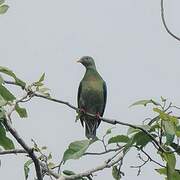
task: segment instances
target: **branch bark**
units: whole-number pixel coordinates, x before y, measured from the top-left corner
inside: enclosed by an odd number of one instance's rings
[[[165,19],[164,12],[164,0],[161,0],[161,16],[162,22],[165,28],[165,29],[167,32],[169,34],[174,38],[179,41],[180,41],[180,37],[177,36],[173,33],[171,31],[168,27]]]
[[[10,150],[6,150],[0,151],[0,155],[14,154],[16,155],[19,154],[27,154],[27,152],[23,149],[14,149]]]
[[[37,178],[39,180],[43,180],[42,173],[38,158],[36,156],[33,151],[34,150],[30,148],[21,137],[18,133],[15,128],[14,129],[11,123],[10,117],[7,115],[6,114],[6,118],[4,122],[4,123],[7,129],[8,129],[11,134],[16,140],[24,149],[29,155],[30,157],[33,161],[35,166]]]

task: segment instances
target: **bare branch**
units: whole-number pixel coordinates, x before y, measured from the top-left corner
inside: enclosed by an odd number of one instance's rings
[[[161,0],[161,17],[163,24],[165,28],[168,33],[169,34],[174,38],[179,41],[180,41],[180,37],[176,36],[175,34],[171,32],[166,23],[166,22],[164,14],[164,0]]]
[[[38,158],[36,156],[33,151],[34,150],[30,148],[21,137],[18,133],[15,128],[12,127],[11,122],[10,116],[6,115],[6,119],[5,119],[4,123],[7,128],[12,135],[17,141],[24,149],[29,155],[33,161],[35,166],[36,172],[36,173],[38,180],[43,180],[41,169]]]
[[[23,149],[14,149],[10,150],[6,150],[0,151],[0,155],[14,154],[16,155],[19,154],[27,154],[27,152]]]
[[[86,155],[103,155],[111,152],[115,152],[121,149],[122,148],[124,147],[118,147],[118,148],[106,150],[107,151],[94,153],[88,152],[84,153],[84,157]]]

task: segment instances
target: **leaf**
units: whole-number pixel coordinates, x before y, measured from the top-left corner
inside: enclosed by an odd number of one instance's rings
[[[7,104],[7,102],[0,94],[0,107],[1,107]]]
[[[158,169],[154,169],[161,175],[167,175],[167,169],[165,168],[160,168]]]
[[[138,105],[141,105],[146,106],[148,104],[153,104],[157,105],[159,103],[157,103],[151,99],[149,100],[141,100],[136,102],[131,105],[130,106],[130,107]]]
[[[51,169],[57,166],[55,165],[57,164],[55,164],[51,162],[48,163],[48,168]]]
[[[141,130],[130,127],[129,129],[128,127],[127,135],[128,135],[139,132]]]
[[[45,74],[44,72],[38,81],[39,82],[40,82],[44,81],[45,75]]]
[[[27,180],[28,178],[29,173],[30,169],[29,167],[33,162],[31,159],[29,160],[24,164],[24,168],[25,178]]]
[[[179,180],[180,179],[180,173],[179,170],[176,170],[173,172],[173,174],[172,174],[172,179],[170,179],[170,180]],[[160,168],[160,169],[155,169],[160,175],[167,175],[167,168]],[[168,180],[169,180],[169,179]]]
[[[52,154],[50,152],[47,159],[50,160],[52,159]]]
[[[25,108],[21,108],[18,104],[16,104],[15,109],[17,113],[18,113],[21,118],[26,118],[28,116],[27,113],[26,109]]]
[[[174,124],[173,124],[169,121],[162,121],[162,124],[164,128],[166,137],[166,144],[168,144],[168,145],[172,143],[174,139],[175,131],[175,129]]]
[[[137,128],[138,129],[130,127],[128,130],[127,135],[129,135],[135,133],[142,131],[141,130]],[[138,125],[136,126],[144,129],[144,130],[149,131],[151,128],[151,126],[147,125]]]
[[[113,137],[112,137],[108,140],[108,144],[115,143],[127,143],[129,141],[129,137],[124,135],[118,135]]]
[[[164,112],[161,110],[157,108],[153,108],[153,111],[159,113],[160,118],[163,120],[168,120],[169,119],[169,115]]]
[[[5,0],[0,0],[0,4],[1,6],[4,2],[5,4]]]
[[[148,135],[143,132],[137,132],[139,133],[135,134],[133,139],[134,143],[138,146],[140,146],[140,148],[141,148],[145,147],[148,143],[152,141],[152,140]]]
[[[134,143],[134,137],[131,137],[125,146],[123,150],[123,153],[126,154],[130,149],[133,145]]]
[[[161,96],[161,101],[164,102],[167,100],[165,98]]]
[[[113,166],[112,171],[112,175],[115,180],[120,180],[121,178],[121,176],[117,167],[118,166]]]
[[[14,149],[15,148],[12,140],[7,137],[6,135],[6,131],[3,125],[2,124],[1,122],[0,125],[0,146],[2,146],[5,150]]]
[[[23,89],[26,85],[26,83],[18,78],[17,77],[12,70],[9,69],[5,67],[0,66],[0,72],[1,72],[12,77],[13,78],[14,78],[16,84],[22,87]]]
[[[8,101],[12,101],[16,99],[15,97],[7,88],[2,85],[0,85],[0,94],[4,99],[4,100]]]
[[[65,170],[62,172],[66,175],[70,176],[71,175],[75,175],[75,173],[73,171]]]
[[[38,91],[43,94],[51,89],[44,87],[42,89],[41,87]]]
[[[83,156],[83,155],[88,148],[91,143],[91,140],[84,140],[80,141],[77,141],[73,142],[69,145],[67,150],[64,153],[63,157],[63,161],[65,162],[70,159],[78,159]]]
[[[108,128],[106,132],[106,135],[111,134],[113,128],[114,130],[114,127],[113,127],[109,128]]]
[[[8,5],[1,5],[0,8],[0,14],[2,14],[6,13],[9,7]]]
[[[177,137],[180,137],[180,125],[176,127],[176,132],[175,132]]]
[[[162,155],[167,163],[166,167],[167,169],[167,179],[170,180],[174,180],[173,177],[174,171],[175,173],[176,159],[174,153],[173,154],[171,153],[172,154],[168,153],[163,153],[163,155]]]
[[[0,84],[3,84],[4,82],[4,80],[0,74]]]

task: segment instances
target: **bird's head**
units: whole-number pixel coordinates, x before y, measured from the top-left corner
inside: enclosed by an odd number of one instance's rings
[[[93,58],[89,56],[84,56],[77,61],[77,62],[82,64],[87,68],[94,68],[95,69],[96,68],[95,63]]]

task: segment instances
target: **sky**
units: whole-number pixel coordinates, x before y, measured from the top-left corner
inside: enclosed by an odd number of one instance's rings
[[[85,55],[91,56],[95,59],[97,68],[99,72],[107,84],[108,90],[107,106],[104,117],[113,118],[134,124],[141,124],[142,121],[151,114],[149,108],[138,107],[129,109],[129,105],[138,100],[152,98],[159,101],[160,95],[180,106],[180,78],[179,42],[172,38],[164,29],[160,16],[160,1],[154,0],[149,1],[139,0],[115,0],[111,1],[105,0],[93,0],[89,1],[79,0],[74,1],[66,0],[56,0],[52,1],[42,0],[36,1],[10,0],[6,2],[10,7],[7,13],[0,17],[0,33],[1,37],[0,44],[1,66],[5,66],[11,69],[22,79],[29,83],[36,81],[45,71],[46,75],[45,83],[47,87],[51,89],[51,96],[59,99],[64,100],[76,105],[77,93],[79,83],[82,78],[85,71],[84,67],[76,63],[77,59]],[[34,98],[31,102],[23,105],[28,109],[28,118],[23,120],[19,119],[17,115],[13,114],[13,124],[23,138],[31,145],[31,139],[33,139],[41,146],[47,145],[49,152],[52,152],[55,162],[59,162],[65,150],[70,142],[85,139],[83,129],[79,123],[75,123],[75,112],[64,105],[53,103],[42,99]],[[138,164],[137,151],[131,151],[125,160],[123,170],[125,174],[124,180],[160,179],[165,179],[159,176],[154,170],[156,166],[149,164],[144,167],[140,176],[136,176],[138,171],[129,167]],[[24,179],[23,164],[26,158],[21,155],[11,155],[0,157],[1,161],[0,175],[8,180],[12,179]],[[180,25],[177,18],[180,14],[179,8],[180,2],[175,0],[165,2],[165,14],[169,28],[178,35],[180,36]],[[80,172],[86,170],[102,163],[107,157],[87,157],[80,160],[67,162],[64,168]],[[95,180],[108,179],[113,179],[111,175],[111,170],[108,169],[96,174]],[[98,130],[97,135],[101,138],[110,125],[102,123]],[[122,126],[117,126],[116,133],[126,133],[127,129]],[[101,147],[98,145],[92,148],[93,151],[101,150]],[[14,88],[12,88],[21,97],[22,92]],[[151,152],[151,148],[146,150]],[[33,172],[32,175],[30,179],[33,179]]]

